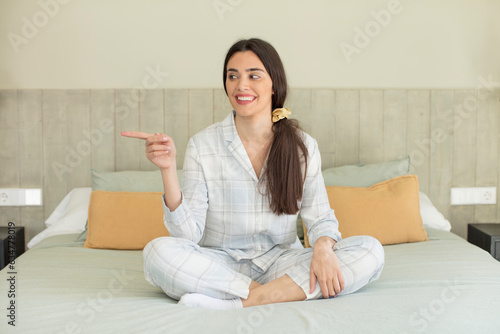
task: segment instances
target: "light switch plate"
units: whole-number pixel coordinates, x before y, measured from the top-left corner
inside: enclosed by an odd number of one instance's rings
[[[2,188],[0,191],[0,206],[42,206],[42,190],[38,188]]]
[[[496,187],[465,187],[463,188],[451,188],[451,205],[468,205],[491,204],[496,204],[496,198],[497,192]]]

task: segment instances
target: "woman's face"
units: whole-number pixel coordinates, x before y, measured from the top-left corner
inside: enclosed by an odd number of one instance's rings
[[[251,117],[266,116],[270,118],[272,103],[273,85],[272,80],[258,56],[252,51],[238,52],[233,55],[228,62],[227,66],[226,85],[227,93],[231,104],[238,116],[247,117]]]

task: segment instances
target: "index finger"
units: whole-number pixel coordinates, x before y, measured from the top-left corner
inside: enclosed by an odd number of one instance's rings
[[[151,134],[145,132],[131,131],[122,131],[121,134],[122,136],[127,137],[140,139],[144,139],[144,140],[151,136]]]

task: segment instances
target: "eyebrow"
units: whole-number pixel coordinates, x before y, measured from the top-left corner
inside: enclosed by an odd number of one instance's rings
[[[250,68],[244,71],[248,72],[255,71],[260,71],[264,72],[264,70],[259,68]],[[227,72],[231,71],[235,72],[239,72],[238,70],[233,68],[229,68],[227,71]]]

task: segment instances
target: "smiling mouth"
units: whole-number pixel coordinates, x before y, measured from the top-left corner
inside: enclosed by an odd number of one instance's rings
[[[242,101],[249,102],[254,100],[256,98],[252,96],[238,96],[236,97],[238,101]]]

